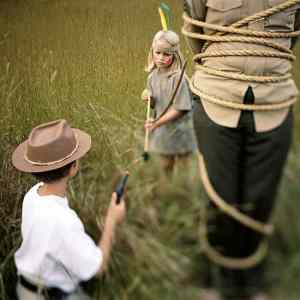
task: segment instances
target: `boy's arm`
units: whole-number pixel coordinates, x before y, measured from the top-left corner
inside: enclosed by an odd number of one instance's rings
[[[115,223],[110,220],[106,219],[102,236],[97,246],[101,249],[103,258],[99,273],[100,274],[104,273],[107,269],[113,242],[114,241],[115,231],[115,227],[116,227]]]
[[[107,270],[108,264],[110,258],[112,247],[114,240],[116,228],[118,224],[122,222],[125,216],[125,212],[126,210],[125,205],[125,201],[121,200],[119,204],[116,203],[117,197],[116,193],[113,193],[110,204],[105,221],[104,230],[101,238],[97,246],[102,250],[103,260],[98,273],[100,275]]]

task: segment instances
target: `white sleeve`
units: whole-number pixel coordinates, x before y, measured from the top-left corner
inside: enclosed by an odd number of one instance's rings
[[[60,247],[56,256],[56,257],[72,275],[74,275],[80,280],[84,281],[88,280],[94,276],[99,270],[101,266],[103,259],[102,252],[100,249],[91,238],[84,230],[84,228],[79,218],[70,225],[64,228],[66,230],[62,230],[60,235],[61,239]]]

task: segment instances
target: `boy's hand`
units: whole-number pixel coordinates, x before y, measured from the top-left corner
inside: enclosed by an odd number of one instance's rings
[[[111,197],[111,201],[108,210],[107,217],[107,221],[112,223],[113,225],[117,225],[121,223],[124,219],[126,214],[126,207],[124,199],[121,199],[120,203],[118,205],[117,202],[117,194],[114,192]]]

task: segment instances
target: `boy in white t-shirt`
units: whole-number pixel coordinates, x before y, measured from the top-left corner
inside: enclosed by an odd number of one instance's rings
[[[28,139],[17,147],[13,154],[12,160],[13,164],[18,170],[32,174],[42,182],[33,186],[25,195],[22,210],[22,244],[15,254],[15,261],[19,278],[17,289],[18,300],[42,299],[61,300],[90,299],[79,287],[80,281],[85,281],[102,272],[106,269],[110,255],[116,227],[124,219],[126,210],[124,201],[116,202],[117,197],[116,193],[112,193],[111,202],[107,214],[103,234],[97,245],[85,232],[83,225],[76,213],[69,207],[66,195],[68,182],[78,171],[79,166],[78,159],[84,156],[91,147],[91,139],[88,134],[78,129],[71,128],[65,120],[59,120],[39,125],[32,130]]]

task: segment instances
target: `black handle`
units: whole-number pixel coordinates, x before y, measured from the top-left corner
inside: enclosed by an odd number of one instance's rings
[[[129,173],[126,173],[121,179],[118,184],[115,191],[117,195],[117,198],[116,203],[119,204],[124,193],[125,188],[129,175]]]

